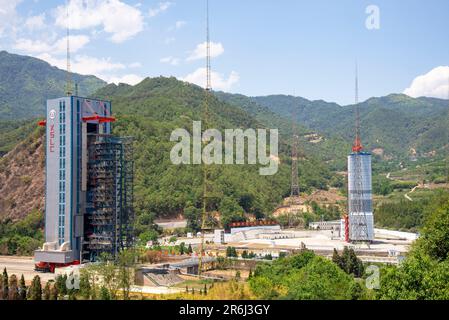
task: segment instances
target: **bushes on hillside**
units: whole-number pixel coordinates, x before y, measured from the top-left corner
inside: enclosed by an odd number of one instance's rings
[[[5,255],[32,255],[34,251],[43,243],[43,214],[37,211],[33,211],[22,220],[13,223],[11,220],[7,220],[0,222],[0,254]]]

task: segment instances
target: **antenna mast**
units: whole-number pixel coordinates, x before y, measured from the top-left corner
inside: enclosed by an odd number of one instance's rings
[[[70,19],[69,12],[69,1],[66,2],[67,6],[67,13],[66,17],[67,29],[66,42],[67,40],[67,58],[66,56],[67,61],[66,88],[66,92],[67,96],[71,96],[72,94],[71,72],[70,55],[70,22],[69,17]]]
[[[352,226],[350,228],[352,232],[351,236],[352,240],[360,241],[362,239],[369,240],[368,223],[366,212],[368,209],[366,206],[365,192],[364,188],[368,187],[362,181],[366,181],[365,176],[366,173],[362,167],[362,156],[360,153],[363,149],[360,137],[360,120],[359,97],[358,74],[358,65],[356,61],[355,72],[355,101],[356,123],[356,136],[352,150],[355,154],[354,172],[349,174],[353,175],[351,179],[354,179],[354,189],[352,194],[348,189],[349,200],[353,203],[349,206],[350,215],[349,220]]]
[[[299,137],[297,125],[297,110],[295,105],[292,112],[292,117],[293,121],[292,126],[292,153],[291,158],[292,156],[291,189],[291,199],[292,203],[298,198],[300,194],[298,178],[298,141]]]
[[[201,277],[203,265],[203,256],[205,253],[204,249],[205,245],[204,236],[205,231],[209,229],[207,225],[208,219],[208,202],[210,185],[209,184],[209,179],[210,173],[209,166],[203,162],[202,166],[203,170],[203,203],[201,225],[201,240],[198,264],[198,274],[199,278]],[[204,130],[207,130],[209,121],[209,104],[210,94],[212,90],[211,83],[211,67],[210,44],[209,14],[209,0],[206,0],[206,82],[204,102],[203,111],[203,122]],[[203,145],[205,142],[203,139]]]
[[[360,132],[360,118],[359,101],[359,97],[358,76],[358,65],[356,61],[355,72],[355,111],[356,115],[355,132],[356,134],[354,143],[353,148],[352,147],[353,152],[358,152],[362,151],[363,147],[361,143]]]

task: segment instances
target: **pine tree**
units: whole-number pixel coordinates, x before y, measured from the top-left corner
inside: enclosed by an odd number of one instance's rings
[[[20,300],[26,300],[27,294],[27,288],[25,282],[25,280],[23,275],[22,273],[19,283],[19,296]]]
[[[204,284],[204,290],[203,291],[204,295],[207,295],[207,286],[208,285]]]
[[[189,244],[187,251],[187,253],[192,254],[193,252],[193,250],[191,244]]]
[[[18,285],[17,276],[13,274],[10,278],[9,281],[9,294],[8,299],[11,300],[18,300],[20,299],[19,294],[19,289]]]
[[[56,284],[53,284],[50,290],[50,299],[48,300],[58,300],[58,290]]]
[[[6,268],[5,267],[2,276],[2,297],[0,297],[4,300],[7,300],[9,295],[8,280],[8,276]]]
[[[63,275],[58,275],[56,278],[56,282],[55,284],[57,288],[59,295],[63,297],[66,295],[67,295],[67,287],[66,285],[67,275],[61,276]]]
[[[30,300],[42,300],[42,289],[40,277],[36,275],[33,279],[32,282],[30,289]]]
[[[50,281],[48,281],[45,286],[43,292],[43,299],[46,300],[50,300],[51,292],[51,286]]]
[[[362,261],[358,258],[353,249],[350,249],[349,252],[349,259],[350,265],[349,267],[350,273],[354,274],[355,277],[361,277],[363,274],[363,269],[364,269]]]
[[[342,265],[342,258],[338,253],[338,251],[334,248],[333,252],[332,261],[338,266],[342,269],[344,269],[344,267]]]
[[[350,274],[351,272],[351,259],[350,252],[348,247],[344,247],[344,248],[341,259],[342,261],[342,268],[346,273]]]

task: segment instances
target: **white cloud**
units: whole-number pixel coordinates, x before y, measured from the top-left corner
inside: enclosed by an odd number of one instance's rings
[[[404,93],[412,97],[419,97],[423,96],[439,98],[447,99],[449,90],[449,66],[440,66],[433,69],[426,74],[416,77],[409,88],[405,89]]]
[[[119,76],[105,77],[101,79],[105,79],[108,83],[114,83],[116,84],[123,83],[131,85],[135,85],[141,82],[144,78],[138,75],[134,74],[128,74],[123,76]]]
[[[69,35],[70,45],[70,51],[73,53],[77,52],[90,42],[90,40],[88,36],[82,35],[71,35],[70,37]],[[64,37],[55,42],[53,50],[57,53],[61,53],[66,52],[67,48],[67,37]]]
[[[112,34],[110,40],[116,43],[120,43],[131,38],[143,30],[143,17],[141,11],[134,7],[124,3],[119,0],[71,0],[69,4],[69,10],[70,14],[69,21],[70,28],[78,30],[91,28],[102,27],[104,32]],[[67,6],[60,6],[55,9],[56,25],[65,28],[67,27]]]
[[[197,60],[206,58],[207,52],[207,42],[203,42],[205,43],[198,44],[196,48],[194,49],[186,60],[189,61]],[[211,58],[217,57],[224,53],[224,48],[222,44],[221,43],[217,43],[211,42],[210,45],[210,54]]]
[[[172,26],[168,28],[168,31],[171,31],[180,29],[186,25],[187,23],[186,21],[178,20],[180,21],[176,21],[176,23]]]
[[[159,60],[161,61],[159,62],[169,64],[174,66],[178,65],[180,61],[179,60],[178,58],[175,58],[171,56],[168,56],[170,57],[166,57]]]
[[[167,10],[172,4],[171,2],[160,2],[156,8],[151,8],[149,11],[149,15],[150,17],[154,17],[163,12]]]
[[[17,20],[17,15],[16,8],[19,3],[23,1],[21,0],[0,0],[0,37],[2,37],[6,31],[10,29],[14,29],[14,25],[16,24]]]
[[[51,50],[51,45],[50,45],[45,42],[39,40],[23,39],[17,39],[15,44],[13,46],[15,49],[20,50],[31,53],[39,53],[46,52]]]
[[[212,86],[214,89],[226,91],[230,90],[231,87],[239,81],[240,77],[238,73],[233,70],[227,78],[223,75],[219,73],[215,72],[211,72],[211,78]],[[183,78],[181,80],[199,85],[200,86],[205,87],[206,81],[206,68],[200,68]]]
[[[42,14],[34,16],[29,17],[25,22],[25,27],[32,31],[41,29],[45,27],[45,13],[42,13]]]
[[[87,75],[95,75],[99,76],[100,74],[118,70],[122,70],[126,68],[124,64],[112,62],[110,58],[98,58],[82,55],[77,55],[72,59],[71,64],[71,71],[77,73]],[[37,56],[37,58],[47,61],[48,63],[61,69],[66,69],[66,59],[62,58],[57,58],[47,53],[44,53]]]
[[[21,50],[30,53],[49,53],[58,54],[66,52],[67,44],[67,37],[64,37],[51,44],[38,40],[24,39],[17,39],[13,47],[18,50]],[[73,53],[78,51],[84,47],[90,40],[88,36],[82,35],[73,35],[69,37],[70,39],[70,49]]]
[[[136,74],[116,75],[113,73],[127,68],[124,64],[112,62],[110,58],[98,58],[81,55],[77,55],[72,60],[71,67],[71,71],[77,73],[87,75],[94,75],[104,80],[109,83],[126,83],[132,85],[134,85],[141,82],[144,78]],[[48,62],[50,64],[64,70],[66,69],[66,59],[62,58],[57,58],[47,53],[44,53],[37,56],[36,57]]]

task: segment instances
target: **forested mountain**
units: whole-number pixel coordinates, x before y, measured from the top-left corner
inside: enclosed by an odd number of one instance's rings
[[[256,119],[261,122],[272,128],[277,128],[284,137],[284,139],[291,142],[293,135],[293,116],[300,124],[295,126],[296,133],[299,135],[299,154],[310,154],[327,163],[335,170],[344,170],[346,163],[346,155],[351,148],[351,143],[343,138],[336,135],[323,134],[323,131],[316,130],[299,121],[299,113],[294,114],[293,108],[287,108],[279,112],[272,110],[267,106],[258,103],[255,99],[239,94],[233,94],[222,92],[214,92],[218,99],[243,109]],[[307,100],[300,98],[305,104]]]
[[[99,90],[94,96],[111,100],[117,121],[113,126],[114,134],[134,137],[135,179],[135,203],[140,225],[147,225],[155,217],[171,217],[183,214],[191,220],[193,228],[199,217],[202,195],[202,176],[201,165],[173,165],[170,160],[170,152],[175,143],[169,141],[173,129],[184,128],[192,132],[192,121],[201,120],[205,91],[199,87],[179,81],[174,78],[148,78],[136,86],[122,85],[109,85]],[[222,223],[244,219],[246,213],[261,216],[268,215],[290,193],[290,142],[280,139],[280,161],[279,172],[273,176],[260,176],[258,170],[259,166],[241,165],[212,166],[213,196],[210,209],[220,212]],[[242,109],[223,102],[212,96],[210,100],[210,127],[221,129],[267,128],[268,126],[254,118]],[[308,191],[318,188],[327,188],[334,175],[325,163],[311,155],[307,155],[299,164],[301,190]],[[2,198],[5,202],[0,216],[11,216],[8,202],[12,204],[27,200],[18,198],[14,190],[5,188]],[[15,162],[15,149],[2,160],[2,172],[11,172],[18,166]],[[21,171],[21,175],[43,177],[43,166],[35,166],[36,172]],[[29,140],[29,144],[38,146],[39,142]],[[40,159],[43,155],[34,154],[29,156]],[[35,147],[36,151],[41,152],[42,148]]]
[[[122,85],[109,85],[97,92],[96,96],[111,99],[114,112],[118,119],[114,126],[114,133],[123,136],[133,136],[135,140],[135,151],[136,171],[135,184],[136,206],[140,215],[171,216],[183,213],[193,221],[198,220],[201,205],[202,187],[201,165],[173,165],[170,160],[170,151],[175,143],[170,141],[171,132],[177,128],[184,128],[192,133],[192,121],[201,120],[205,93],[200,87],[179,81],[174,78],[161,78],[148,78],[136,86]],[[213,196],[210,209],[218,211],[222,214],[221,218],[223,223],[244,219],[244,213],[260,216],[268,214],[289,194],[290,178],[290,149],[287,142],[280,140],[280,165],[278,174],[271,176],[259,176],[258,166],[242,165],[212,166]],[[220,129],[255,128],[253,129],[270,127],[256,119],[240,108],[223,102],[212,96],[209,105],[210,127]],[[309,155],[300,164],[300,181],[302,190],[310,190],[314,188],[327,188],[332,175],[326,164]]]
[[[387,156],[406,158],[416,153],[421,156],[433,151],[439,152],[448,142],[448,118],[449,102],[445,100],[425,97],[415,99],[401,94],[393,94],[385,97],[373,98],[359,104],[361,115],[362,131],[362,140],[369,150],[378,149],[383,150]],[[354,135],[354,105],[340,106],[334,103],[329,103],[322,101],[310,101],[300,97],[280,95],[257,97],[252,98],[254,102],[281,116],[287,117],[291,115],[294,107],[299,109],[299,123],[310,129],[335,137],[341,137],[350,142]]]
[[[32,57],[13,54],[4,51],[0,51],[0,120],[11,119],[9,120],[28,119],[44,115],[45,103],[47,99],[63,96],[65,92],[66,78],[66,72],[50,65],[46,62]],[[104,81],[94,76],[85,76],[73,73],[71,76],[73,83],[78,84],[78,91],[81,96],[87,96],[107,84]]]

